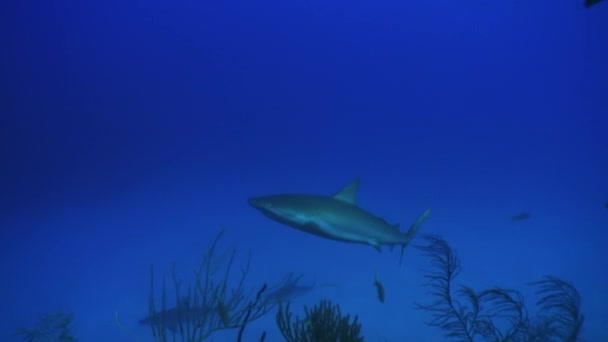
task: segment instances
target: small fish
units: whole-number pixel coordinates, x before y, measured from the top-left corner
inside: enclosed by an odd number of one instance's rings
[[[139,323],[143,325],[154,326],[162,326],[173,332],[177,332],[181,324],[192,324],[197,321],[200,317],[214,313],[212,309],[204,306],[197,306],[191,305],[187,299],[185,299],[172,308],[153,313],[139,320]]]
[[[585,8],[589,8],[593,6],[602,1],[603,0],[585,0],[584,5]]]
[[[317,289],[325,287],[334,287],[334,284],[322,284],[318,285],[314,284],[308,285],[300,285],[299,282],[303,275],[295,275],[291,273],[285,277],[281,283],[281,285],[276,288],[271,289],[265,297],[265,301],[274,303],[285,302],[290,302],[299,297],[307,295]]]
[[[384,303],[385,297],[385,292],[383,284],[377,279],[377,275],[376,274],[373,284],[376,288],[378,300],[382,303]]]
[[[526,212],[521,212],[511,217],[511,221],[522,221],[530,218],[531,217],[530,213]]]
[[[605,208],[608,208],[608,200],[605,204]]]

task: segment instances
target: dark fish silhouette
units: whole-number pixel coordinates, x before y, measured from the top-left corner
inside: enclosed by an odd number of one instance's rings
[[[333,284],[329,284],[317,285],[313,284],[309,285],[299,285],[299,282],[302,277],[302,275],[289,274],[281,283],[282,285],[274,289],[271,289],[267,295],[263,298],[269,303],[290,302],[299,297],[306,295],[319,288],[334,286]]]
[[[584,7],[589,8],[593,6],[602,1],[603,0],[585,0],[584,5]]]
[[[378,300],[382,303],[384,303],[385,299],[385,292],[383,284],[375,277],[373,285],[376,287],[377,294]]]
[[[217,310],[213,310],[200,306],[192,306],[185,301],[173,308],[163,310],[147,316],[138,321],[141,324],[151,326],[162,326],[172,332],[178,331],[180,324],[185,324],[193,322],[207,315],[212,314],[217,315]]]
[[[530,213],[526,212],[521,212],[511,217],[511,221],[522,221],[530,218],[531,217]]]

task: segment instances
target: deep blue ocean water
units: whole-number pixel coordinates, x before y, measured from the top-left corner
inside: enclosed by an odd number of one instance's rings
[[[149,330],[136,322],[148,313],[149,269],[153,264],[158,276],[171,274],[173,264],[187,278],[220,228],[224,226],[223,247],[237,247],[239,263],[251,252],[252,262],[247,287],[253,290],[290,272],[302,273],[305,283],[330,284],[300,298],[292,306],[296,313],[326,297],[341,306],[343,312],[359,315],[366,341],[446,342],[441,331],[425,324],[430,314],[416,309],[414,303],[432,300],[423,284],[428,260],[416,248],[406,248],[403,265],[399,265],[399,253],[324,239],[272,222],[246,204],[249,197],[284,192],[330,195],[355,178],[360,178],[359,206],[405,228],[427,207],[434,212],[421,231],[443,236],[457,252],[463,267],[457,281],[477,289],[498,286],[520,290],[533,311],[535,297],[529,283],[549,273],[574,284],[580,293],[585,320],[581,337],[591,342],[608,340],[608,1],[585,9],[581,1],[408,1],[231,0],[203,1],[4,2],[0,7],[0,294],[0,341],[20,341],[15,329],[34,325],[39,315],[59,310],[74,314],[74,334],[82,341],[153,341]],[[247,326],[244,341],[255,341],[266,330],[268,341],[282,341],[272,313]],[[386,303],[378,303],[373,285],[376,276],[385,285]],[[235,330],[213,334],[211,341],[236,341]],[[531,218],[513,223],[511,216],[528,211]]]

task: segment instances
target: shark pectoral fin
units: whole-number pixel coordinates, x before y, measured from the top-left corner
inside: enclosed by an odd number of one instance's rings
[[[379,252],[381,252],[381,244],[376,241],[370,241],[369,245],[370,244],[373,247]]]

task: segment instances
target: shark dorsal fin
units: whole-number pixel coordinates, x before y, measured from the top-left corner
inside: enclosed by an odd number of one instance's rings
[[[359,179],[355,179],[349,183],[336,193],[333,197],[338,200],[349,203],[356,206],[356,196],[360,182]]]

